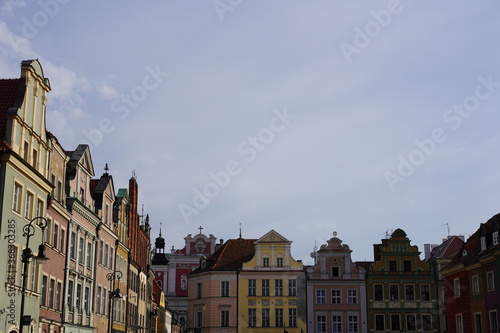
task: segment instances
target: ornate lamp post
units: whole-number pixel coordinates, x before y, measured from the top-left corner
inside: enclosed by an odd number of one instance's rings
[[[32,258],[40,262],[44,262],[50,259],[45,256],[44,233],[46,228],[48,224],[46,218],[38,216],[34,218],[27,224],[23,228],[23,235],[26,239],[26,245],[22,252],[21,259],[22,264],[23,262],[22,281],[21,297],[20,320],[20,333],[23,333],[23,326],[28,325],[31,320],[31,316],[25,316],[24,314],[25,296],[27,288],[28,272],[28,265],[31,258]],[[37,257],[35,256],[29,246],[29,242],[31,237],[35,235],[35,227],[33,223],[42,230],[42,241],[38,248],[39,248]]]
[[[114,298],[121,298],[121,292],[119,286],[115,289],[113,289],[114,287],[114,282],[117,278],[119,282],[123,275],[121,271],[115,271],[111,273],[108,273],[106,276],[107,280],[110,281],[109,302],[109,308],[108,333],[112,333],[113,317],[114,316],[113,311],[113,306],[112,306]]]

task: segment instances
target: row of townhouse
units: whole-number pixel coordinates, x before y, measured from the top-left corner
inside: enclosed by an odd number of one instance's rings
[[[149,217],[142,219],[138,212],[138,186],[135,176],[130,179],[128,187],[115,190],[113,179],[106,164],[104,173],[96,179],[89,146],[81,143],[73,152],[65,150],[54,135],[45,128],[47,94],[51,89],[49,80],[45,76],[38,60],[22,61],[20,79],[0,79],[0,133],[2,137],[0,144],[0,252],[7,254],[0,261],[1,266],[0,281],[0,332],[82,333],[87,332],[164,332],[171,330],[171,320],[162,291],[156,284],[150,268],[150,226]]]
[[[367,262],[352,262],[351,249],[335,235],[312,254],[315,265],[306,266],[292,258],[290,251],[291,242],[273,230],[258,239],[229,239],[211,255],[201,257],[199,267],[188,275],[188,329],[202,333],[223,332],[302,332],[320,333],[333,332],[498,332],[498,314],[500,302],[498,282],[500,214],[486,223],[465,243],[462,236],[450,236],[439,245],[426,244],[426,257],[422,260],[417,246],[412,245],[403,229],[397,229],[379,244],[374,244],[374,260]]]

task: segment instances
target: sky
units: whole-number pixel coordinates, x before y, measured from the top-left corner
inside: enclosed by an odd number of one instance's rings
[[[351,248],[353,261],[373,260],[373,246],[399,227],[423,253],[425,243],[437,244],[449,235],[471,236],[481,224],[500,211],[499,168],[500,42],[500,5],[499,1],[404,0],[374,1],[222,0],[144,1],[0,0],[0,78],[18,78],[22,59],[39,59],[53,90],[48,95],[46,126],[68,151],[83,143],[89,144],[97,179],[108,162],[117,189],[127,187],[129,178],[135,173],[139,185],[141,213],[149,214],[152,225],[152,244],[160,229],[168,247],[183,248],[185,236],[202,232],[224,240],[238,237],[259,238],[273,229],[292,242],[292,257],[311,265],[311,252],[332,237],[333,233]]]

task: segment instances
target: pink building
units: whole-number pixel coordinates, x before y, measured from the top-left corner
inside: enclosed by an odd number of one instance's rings
[[[366,292],[365,269],[356,266],[351,259],[351,250],[333,232],[334,237],[314,253],[315,265],[307,269],[308,332],[322,333],[337,332],[367,332]]]
[[[216,244],[216,238],[211,234],[207,236],[201,233],[203,228],[200,226],[200,233],[193,236],[190,234],[185,237],[185,246],[181,249],[176,249],[172,246],[170,253],[165,253],[165,240],[162,236],[160,230],[160,236],[156,239],[155,246],[155,252],[153,258],[151,267],[155,275],[155,279],[162,288],[165,293],[169,308],[173,313],[173,319],[176,320],[183,330],[187,327],[187,312],[188,286],[187,275],[197,268],[201,257],[204,256],[209,256],[214,253],[220,244]]]

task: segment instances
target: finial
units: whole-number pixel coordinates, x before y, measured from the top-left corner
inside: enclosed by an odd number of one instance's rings
[[[160,228],[159,233],[159,237],[162,237],[161,229],[162,223],[161,221],[160,223]]]
[[[337,232],[335,230],[333,233],[334,238],[335,237],[337,236]]]
[[[242,229],[241,227],[242,225],[241,221],[239,224],[240,225],[239,232],[239,237],[241,240],[242,236],[242,231],[241,233]]]
[[[104,170],[106,174],[107,174],[109,170],[108,163],[106,163],[105,166]]]
[[[203,227],[201,226],[198,228],[199,230],[200,235],[202,232]]]

